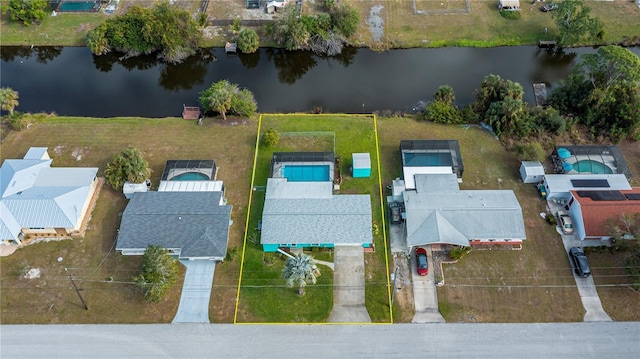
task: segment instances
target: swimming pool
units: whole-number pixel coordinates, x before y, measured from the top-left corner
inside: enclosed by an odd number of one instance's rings
[[[282,175],[290,181],[294,182],[323,181],[330,181],[330,165],[285,165],[282,171]]]
[[[404,165],[407,166],[451,166],[453,165],[451,153],[447,152],[423,153],[425,152],[404,152]]]
[[[170,181],[207,181],[211,179],[206,175],[198,172],[185,172],[187,173],[183,173],[171,178]]]
[[[94,11],[94,7],[96,6],[96,1],[74,1],[70,2],[64,2],[59,6],[58,11],[61,12],[87,12]]]
[[[573,163],[573,169],[577,172],[581,173],[602,174],[612,174],[613,172],[609,167],[597,161],[591,160],[581,160]]]

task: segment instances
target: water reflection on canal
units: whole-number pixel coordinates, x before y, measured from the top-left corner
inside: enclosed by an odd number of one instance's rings
[[[197,105],[197,94],[219,79],[226,79],[252,91],[257,99],[260,112],[307,112],[319,105],[326,112],[371,112],[377,110],[410,111],[421,100],[428,100],[439,85],[448,84],[453,86],[459,105],[473,101],[473,92],[485,75],[493,73],[522,84],[525,90],[525,100],[533,102],[532,83],[544,82],[550,85],[566,77],[582,54],[595,52],[590,48],[571,49],[559,54],[531,47],[412,49],[387,51],[379,53],[364,49],[347,48],[340,56],[327,58],[300,51],[290,52],[277,49],[260,49],[256,54],[227,56],[222,48],[204,49],[177,66],[160,63],[152,55],[126,59],[114,54],[96,57],[85,48],[39,47],[1,47],[0,52],[2,63],[0,70],[1,86],[19,90],[20,102],[18,110],[26,112],[46,111],[64,115],[107,117],[116,116],[136,116],[159,117],[179,115],[183,105]],[[640,54],[640,49],[635,48],[633,53]]]

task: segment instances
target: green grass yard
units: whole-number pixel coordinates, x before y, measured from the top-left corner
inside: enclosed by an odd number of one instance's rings
[[[552,39],[558,35],[551,14],[538,10],[543,3],[532,4],[527,1],[521,1],[521,18],[517,20],[508,20],[500,16],[497,7],[497,1],[470,1],[471,13],[455,14],[432,13],[434,11],[466,9],[465,1],[440,1],[416,0],[416,9],[428,14],[414,14],[413,2],[394,0],[375,1],[371,0],[358,1],[346,0],[360,11],[360,28],[351,42],[357,46],[370,46],[374,48],[409,47],[471,46],[478,47],[530,45],[537,44],[538,40]],[[110,16],[99,13],[61,13],[54,17],[49,17],[40,25],[25,26],[20,23],[10,21],[8,15],[0,16],[0,43],[4,46],[18,45],[55,46],[84,46],[86,33]],[[592,7],[592,15],[602,20],[605,30],[604,43],[618,44],[624,36],[632,37],[640,34],[640,9],[634,2],[626,0],[587,1],[587,6]],[[244,16],[243,1],[225,1],[216,6],[209,6],[208,13],[212,19],[229,19]],[[381,20],[384,33],[381,42],[374,42],[368,23],[373,6],[382,6],[378,14]],[[219,28],[211,39],[203,41],[203,46],[222,47],[227,40],[225,36],[226,28]],[[195,2],[178,1],[178,5],[195,12]],[[122,0],[119,6],[119,13],[134,2]],[[271,41],[264,39],[263,46],[276,46]],[[149,7],[153,2],[145,1],[136,3]],[[305,2],[305,11],[316,11],[308,7]],[[546,34],[542,33],[545,27],[550,31]],[[263,35],[261,29],[256,30]]]
[[[365,254],[366,304],[373,322],[390,322],[390,317],[385,247],[382,229],[382,217],[378,176],[376,143],[374,121],[371,116],[345,115],[294,115],[262,115],[261,134],[271,128],[275,129],[281,134],[279,144],[274,148],[258,147],[253,185],[257,190],[253,192],[253,196],[248,225],[248,239],[245,251],[237,322],[290,322],[325,322],[332,308],[333,288],[322,284],[307,287],[315,290],[302,297],[298,297],[295,289],[285,288],[280,275],[284,258],[276,256],[276,265],[266,265],[265,261],[255,228],[261,215],[264,198],[264,187],[269,176],[272,152],[308,151],[334,151],[342,160],[341,171],[343,179],[340,193],[371,194],[374,222],[380,229],[374,237],[376,252]],[[351,157],[353,152],[370,152],[372,161],[372,172],[370,178],[351,178],[349,172]],[[316,306],[299,304],[308,302],[310,295],[318,296]],[[321,271],[329,274],[321,276],[319,281],[324,281],[326,277],[333,277],[329,268],[321,267]],[[285,304],[281,303],[282,298],[289,298]],[[265,313],[264,308],[270,308],[270,314]],[[325,250],[321,258],[326,258],[327,254]]]
[[[233,208],[229,247],[230,258],[217,266],[210,306],[210,317],[213,322],[234,323],[245,225],[249,228],[237,322],[323,322],[330,311],[332,277],[330,269],[321,266],[322,275],[317,286],[309,286],[305,297],[300,298],[279,279],[282,259],[264,257],[253,235],[262,206],[258,195],[253,198],[250,221],[246,224],[258,123],[253,120],[206,120],[202,126],[180,119],[111,118],[105,119],[35,116],[31,129],[3,134],[0,159],[21,158],[31,146],[47,146],[55,166],[98,166],[100,175],[112,155],[131,145],[139,148],[151,165],[153,183],[157,184],[166,159],[214,159],[220,168],[218,178],[225,182],[227,199]],[[559,235],[538,216],[546,208],[533,187],[518,183],[518,162],[515,156],[486,132],[474,127],[434,125],[407,118],[377,118],[382,185],[387,184],[401,172],[398,148],[401,139],[455,139],[459,141],[465,166],[462,189],[499,188],[497,179],[502,178],[502,187],[514,189],[523,209],[528,237],[521,251],[473,251],[457,263],[444,266],[445,286],[438,289],[440,310],[448,321],[516,322],[579,321],[584,314]],[[129,282],[140,266],[140,257],[123,257],[113,250],[116,232],[126,203],[122,195],[105,186],[100,193],[86,236],[82,239],[29,245],[0,260],[0,312],[3,324],[20,323],[158,323],[171,321],[179,301],[180,283],[171,290],[165,301],[149,305]],[[336,131],[336,151],[343,159],[343,177],[348,175],[351,148],[370,152],[375,163],[376,155],[371,117],[263,115],[262,133],[271,126],[286,131]],[[367,308],[374,322],[389,322],[387,268],[381,227],[375,239],[376,251],[365,256]],[[624,287],[598,288],[604,307],[615,320],[638,320],[636,306],[638,294]],[[368,180],[344,178],[342,190],[372,194],[372,204],[380,201],[376,167]],[[619,271],[607,272],[599,268],[619,266],[605,253],[588,253],[597,284],[610,284],[609,275],[621,275]],[[623,141],[619,144],[638,183],[640,148],[637,143]],[[326,138],[311,142],[288,137],[280,143],[288,148],[322,149],[329,145]],[[82,290],[90,310],[83,309],[64,272],[67,266]],[[411,320],[412,305],[399,306],[396,300],[393,315],[394,322]],[[269,155],[260,148],[256,178],[267,179]],[[19,279],[18,272],[25,266],[42,270],[39,279]],[[332,261],[331,252],[312,252],[318,259]],[[380,206],[373,205],[374,217],[378,224],[382,223]],[[574,143],[570,138],[555,140],[560,144]]]

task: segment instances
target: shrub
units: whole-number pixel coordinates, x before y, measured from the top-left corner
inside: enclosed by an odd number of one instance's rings
[[[256,52],[259,47],[259,38],[256,32],[253,29],[245,28],[240,31],[238,38],[238,47],[240,51],[247,54]]]
[[[557,223],[556,217],[555,216],[551,214],[547,214],[545,218],[545,221],[549,224],[555,226]]]
[[[267,130],[264,134],[262,138],[262,143],[265,147],[269,147],[270,148],[275,146],[278,144],[280,136],[278,131],[272,128]]]
[[[519,159],[525,161],[537,161],[541,162],[544,161],[546,155],[544,149],[540,143],[536,142],[527,143],[516,145],[515,150],[518,155]]]
[[[517,20],[521,18],[521,15],[519,11],[513,11],[501,10],[500,13],[503,18],[510,20]]]
[[[428,121],[432,121],[436,123],[440,123],[453,124],[462,123],[463,119],[462,114],[454,104],[441,100],[435,100],[430,103],[426,106],[424,114],[423,119]]]
[[[27,119],[24,118],[24,114],[16,112],[15,113],[9,116],[9,124],[11,129],[16,131],[20,131],[27,127]]]
[[[456,261],[460,259],[472,249],[469,247],[457,247],[450,250],[449,250],[448,254],[451,259],[456,260]]]
[[[230,110],[234,113],[240,116],[247,117],[254,115],[257,110],[257,104],[255,100],[252,92],[247,89],[242,89],[237,92],[231,99],[231,106]]]

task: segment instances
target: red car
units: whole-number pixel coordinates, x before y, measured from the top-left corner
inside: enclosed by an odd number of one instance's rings
[[[425,249],[423,248],[417,248],[416,251],[417,270],[419,275],[421,276],[425,276],[428,274],[429,270],[428,266],[427,253]]]

